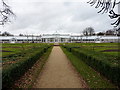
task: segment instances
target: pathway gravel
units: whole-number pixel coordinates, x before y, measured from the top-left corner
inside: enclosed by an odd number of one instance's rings
[[[82,79],[78,73],[72,65],[70,61],[69,61],[67,57],[59,46],[54,46],[50,55],[46,63],[43,68],[43,69],[38,78],[35,84],[34,83],[34,88],[86,88],[87,86],[83,79]]]

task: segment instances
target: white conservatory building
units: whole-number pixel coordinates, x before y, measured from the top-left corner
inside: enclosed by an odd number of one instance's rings
[[[42,42],[51,43],[67,43],[71,42],[71,36],[68,34],[43,34],[42,38],[41,36]]]
[[[111,43],[116,42],[116,43],[120,42],[120,40],[118,36],[85,36],[75,35],[65,34],[61,34],[55,33],[57,34],[45,34],[38,36],[0,36],[0,43],[34,43],[32,42],[37,43]]]
[[[68,34],[44,34],[40,36],[0,36],[0,43],[28,43],[26,42],[30,43],[34,42],[35,43],[67,43],[71,42],[71,36]]]

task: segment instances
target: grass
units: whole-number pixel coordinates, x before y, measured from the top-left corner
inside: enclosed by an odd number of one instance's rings
[[[2,56],[0,56],[1,57],[6,57],[13,54],[19,53],[32,48],[40,46],[40,47],[48,45],[49,44],[41,43],[18,43],[12,44],[8,43],[4,43],[3,45],[2,43],[2,49],[1,50],[10,51],[8,52],[3,52],[5,51],[2,52]]]
[[[112,56],[117,57],[120,55],[120,52],[102,52],[104,53]]]
[[[44,65],[46,61],[49,56],[50,53],[52,49],[52,47],[48,49],[46,53],[44,53],[38,61],[33,65],[31,69],[28,70],[25,74],[26,75],[23,75],[20,79],[16,81],[14,85],[11,87],[16,88],[33,88],[34,84],[36,81]]]
[[[75,67],[80,74],[86,82],[90,88],[116,88],[116,86],[111,83],[106,79],[102,76],[99,76],[101,75],[86,64],[81,60],[75,56],[71,53],[69,52],[64,48],[62,48],[64,52],[67,56],[71,62]]]
[[[34,51],[38,49],[35,49],[38,48],[40,49],[41,47],[41,49],[45,47],[48,47],[48,44],[44,43],[14,43],[16,44],[5,43],[4,45],[3,43],[1,50],[3,50],[1,57],[2,57],[2,61],[4,66],[10,65],[10,63],[14,63],[22,59],[25,55],[25,54],[30,53],[30,54],[34,52]],[[6,52],[7,51],[9,52]]]
[[[47,59],[48,56],[51,51],[51,48],[48,49],[46,53],[45,50],[45,49],[40,47],[38,48],[33,48],[33,50],[31,49],[29,50],[29,56],[27,53],[27,57],[25,58],[31,58],[29,57],[30,54],[30,57],[32,53],[37,52],[36,55],[32,55],[34,56],[30,59],[20,60],[17,64],[15,62],[14,67],[15,65],[18,66],[22,67],[20,68],[18,68],[16,67],[15,70],[14,70],[11,72],[9,72],[14,74],[10,76],[14,76],[13,75],[17,77],[19,77],[14,80],[15,81],[17,80],[17,83],[12,87],[16,87],[18,85],[22,85],[19,87],[24,88],[26,88],[22,86],[30,87],[35,80],[36,77],[37,79],[37,76],[39,73],[44,64],[46,59]],[[8,65],[6,63],[6,68],[4,65],[4,69],[6,69],[7,67],[8,71],[10,67],[10,71],[12,66],[13,66],[12,64]],[[20,82],[18,79],[21,78],[22,76],[22,80]],[[8,83],[12,83],[10,82],[6,81],[8,82],[6,82],[3,84]],[[21,64],[24,62],[21,61],[23,61],[27,64]],[[18,58],[14,57],[17,59],[21,57],[18,56]],[[24,79],[25,78],[23,81],[23,75],[24,77],[25,75]],[[15,83],[13,82],[14,83],[10,85],[12,85]],[[17,72],[19,73],[17,74],[16,72]],[[13,78],[15,77],[10,77]],[[10,59],[12,59],[11,57]],[[15,71],[16,71],[15,73],[14,71]],[[39,52],[41,53],[38,53]],[[22,71],[19,71],[20,70]],[[27,71],[24,71],[25,70]],[[21,75],[18,75],[19,74]]]
[[[112,52],[105,51],[104,50],[109,50],[120,49],[119,47],[119,43],[66,43],[67,46],[76,47],[81,47],[87,49],[92,50],[103,53],[103,54],[108,55],[115,57],[118,57],[119,52],[115,51],[110,51]],[[101,52],[103,51],[104,51],[105,52]]]

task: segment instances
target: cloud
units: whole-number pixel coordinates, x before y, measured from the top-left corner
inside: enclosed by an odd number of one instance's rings
[[[60,32],[61,33],[79,33],[83,31],[83,29],[89,26],[92,26],[97,31],[95,32],[102,31],[106,30],[113,27],[110,24],[111,22],[107,15],[108,14],[98,14],[97,12],[98,10],[93,7],[92,7],[84,1],[85,2],[75,2],[78,0],[72,1],[74,0],[63,2],[62,0],[62,2],[58,0],[54,2],[50,1],[46,2],[37,0],[11,0],[11,2],[9,2],[12,7],[12,9],[15,13],[17,17],[15,21],[11,24],[7,25],[4,30],[4,31],[8,31],[14,33],[12,34],[17,34],[21,33],[25,34],[26,33],[32,34],[32,33],[36,34],[47,33],[53,33],[56,31]]]

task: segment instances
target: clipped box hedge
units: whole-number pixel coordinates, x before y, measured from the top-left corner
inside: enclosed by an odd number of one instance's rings
[[[13,85],[14,81],[20,78],[20,76],[22,76],[27,70],[31,68],[36,61],[40,59],[39,58],[43,55],[43,53],[47,51],[48,48],[50,48],[50,46],[45,46],[47,47],[37,48],[33,50],[28,50],[26,53],[26,54],[22,59],[15,63],[10,65],[8,68],[3,69],[2,76],[2,88],[9,88]]]
[[[87,50],[83,48],[77,47],[63,46],[65,48],[76,56],[82,60],[87,64],[93,68],[97,71],[99,72],[115,84],[120,87],[120,69],[119,60],[116,61],[116,64],[113,63],[115,62],[113,57],[106,55],[100,52],[96,52],[91,50]],[[119,58],[120,57],[116,58],[119,59]],[[79,49],[76,49],[77,48]]]

